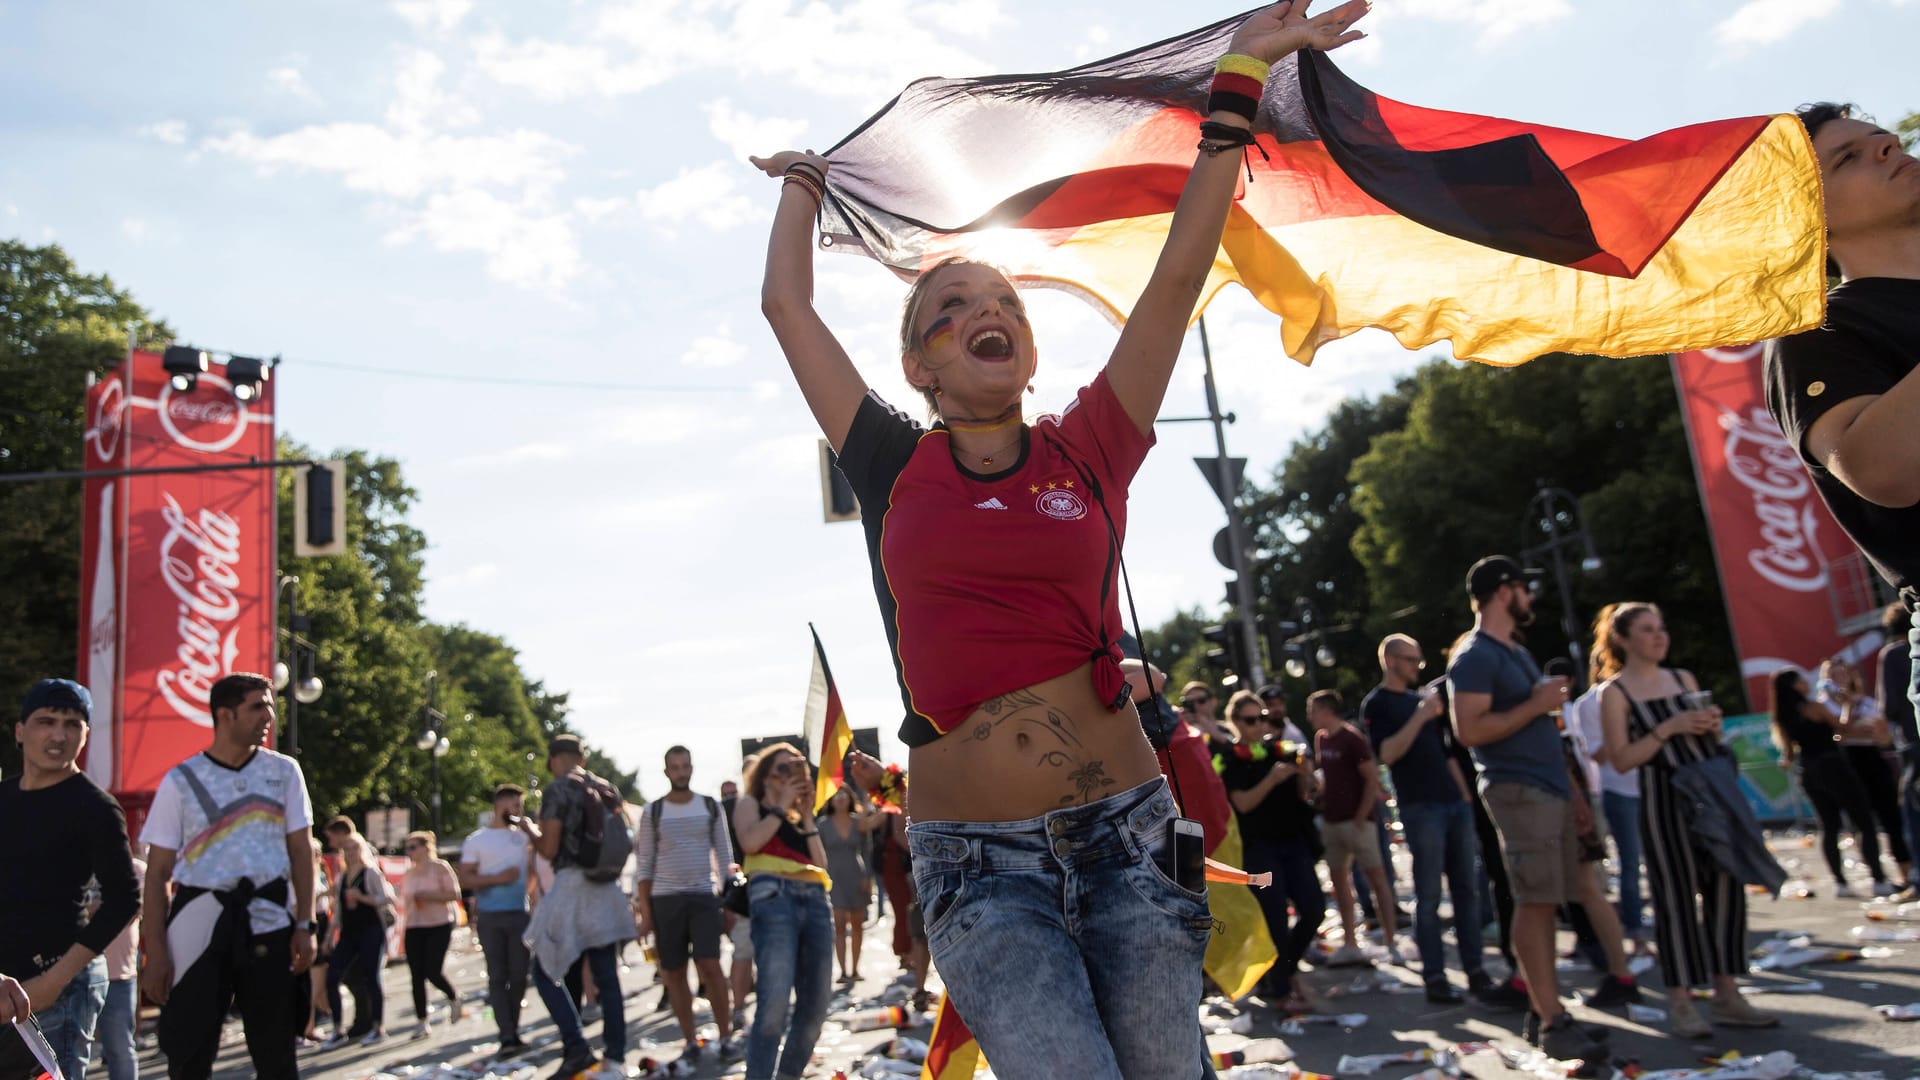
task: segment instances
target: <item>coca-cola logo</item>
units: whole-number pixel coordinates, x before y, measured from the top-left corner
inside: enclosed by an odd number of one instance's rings
[[[1700,354],[1718,363],[1735,364],[1744,364],[1758,360],[1762,357],[1765,347],[1763,342],[1743,346],[1711,348],[1700,350]]]
[[[1752,407],[1744,415],[1734,410],[1722,414],[1721,423],[1726,432],[1725,451],[1729,474],[1751,494],[1759,530],[1759,545],[1748,550],[1748,561],[1753,570],[1778,587],[1801,592],[1816,592],[1827,587],[1827,572],[1815,535],[1819,520],[1812,484],[1794,449],[1766,410]]]
[[[211,685],[231,669],[237,650],[237,621],[242,609],[238,596],[241,526],[232,516],[207,508],[191,518],[170,493],[160,492],[164,505],[160,513],[168,529],[159,546],[160,577],[178,602],[176,628],[178,639],[173,662],[161,669],[155,677],[158,691],[179,716],[203,727],[212,727],[209,699]]]
[[[89,422],[86,437],[98,459],[103,462],[111,462],[118,451],[122,436],[126,402],[124,387],[119,378],[112,378],[101,385]]]
[[[161,425],[178,445],[208,453],[223,452],[236,445],[245,434],[252,417],[250,413],[233,399],[229,382],[222,376],[210,372],[198,375],[198,384],[194,390],[185,394],[176,392],[170,382],[163,388],[158,399],[157,410]]]

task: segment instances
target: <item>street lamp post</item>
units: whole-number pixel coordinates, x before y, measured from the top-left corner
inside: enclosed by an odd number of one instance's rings
[[[422,730],[416,741],[416,747],[430,755],[431,785],[431,816],[434,833],[438,837],[442,828],[442,798],[440,774],[440,759],[450,751],[450,740],[445,736],[446,717],[434,707],[437,701],[437,671],[431,670],[427,673],[428,701],[422,709]]]
[[[299,755],[297,719],[299,705],[315,703],[323,693],[324,685],[315,672],[316,645],[304,635],[310,633],[310,618],[299,611],[297,599],[297,576],[282,576],[278,584],[278,592],[287,598],[288,620],[286,628],[280,632],[287,639],[287,659],[274,662],[273,687],[277,693],[292,688],[286,699],[287,717],[285,751],[291,756]]]
[[[1581,628],[1575,611],[1567,562],[1567,549],[1577,547],[1580,553],[1579,569],[1585,573],[1597,573],[1604,565],[1596,551],[1577,497],[1565,489],[1548,486],[1544,482],[1530,501],[1523,530],[1521,560],[1526,567],[1535,568],[1542,559],[1549,559],[1560,600],[1562,627],[1568,641],[1568,653],[1574,665],[1573,686],[1585,689],[1587,662],[1581,640]],[[1545,533],[1546,540],[1527,546],[1527,541]]]

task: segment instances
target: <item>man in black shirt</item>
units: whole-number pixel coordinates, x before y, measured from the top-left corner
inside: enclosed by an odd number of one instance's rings
[[[1853,115],[1849,106],[1819,103],[1798,110],[1813,140],[1824,183],[1830,271],[1843,279],[1829,294],[1827,319],[1821,328],[1771,343],[1764,365],[1768,407],[1806,466],[1821,497],[1845,532],[1890,583],[1900,590],[1909,612],[1920,620],[1920,286],[1920,162],[1903,152],[1898,136]],[[1910,628],[1910,648],[1920,653],[1920,621]],[[1909,685],[1909,694],[1920,701],[1920,686]]]
[[[1240,742],[1223,746],[1214,761],[1239,823],[1247,871],[1273,873],[1272,887],[1254,890],[1278,953],[1277,963],[1266,980],[1284,1011],[1308,1011],[1313,1004],[1295,974],[1323,919],[1326,901],[1314,866],[1319,856],[1311,800],[1318,789],[1304,745],[1281,740],[1270,716],[1264,712],[1242,727]],[[1296,917],[1291,932],[1286,921],[1290,902]]]
[[[1457,1004],[1462,996],[1447,983],[1440,913],[1441,876],[1445,873],[1452,897],[1456,936],[1463,968],[1473,992],[1486,993],[1493,986],[1483,967],[1482,923],[1477,901],[1476,841],[1472,807],[1463,773],[1449,756],[1441,736],[1447,708],[1437,688],[1419,692],[1414,685],[1425,665],[1418,642],[1403,633],[1383,638],[1377,651],[1383,680],[1362,702],[1361,715],[1376,753],[1391,771],[1402,823],[1413,860],[1416,906],[1414,934],[1421,958],[1427,998],[1437,1004]]]
[[[77,760],[89,735],[91,700],[87,689],[69,680],[51,679],[38,682],[26,695],[14,733],[22,754],[24,773],[0,782],[0,891],[0,971],[19,980],[63,1072],[77,1077],[90,1057],[96,1020],[104,1002],[109,978],[100,954],[138,913],[141,900],[123,813],[118,803],[78,769]],[[10,1024],[0,1029],[0,1080],[39,1075],[31,1055]],[[96,900],[99,905],[90,918],[85,912]]]

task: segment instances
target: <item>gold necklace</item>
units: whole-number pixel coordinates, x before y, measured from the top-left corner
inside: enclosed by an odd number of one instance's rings
[[[1020,433],[1011,441],[985,455],[979,456],[979,464],[984,467],[993,465],[996,456],[1019,444],[1027,431],[1022,424]],[[949,441],[957,457],[960,449]]]

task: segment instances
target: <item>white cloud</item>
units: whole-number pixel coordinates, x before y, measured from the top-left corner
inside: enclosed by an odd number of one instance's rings
[[[717,335],[708,335],[697,338],[680,360],[682,365],[695,368],[716,369],[736,366],[747,358],[748,350],[744,345],[733,339],[730,326],[722,324]]]
[[[625,197],[579,197],[574,200],[573,205],[575,212],[588,222],[597,223],[610,218],[622,211],[631,208],[632,200]]]
[[[1784,40],[1806,24],[1829,15],[1838,8],[1840,0],[1750,0],[1714,28],[1716,35],[1723,44],[1731,46],[1764,45]]]
[[[271,69],[268,73],[268,80],[278,90],[301,100],[317,104],[321,98],[306,81],[303,74],[297,66],[287,65]]]
[[[491,583],[499,577],[500,571],[498,564],[490,562],[484,562],[445,574],[429,574],[432,583],[439,586],[480,585]]]
[[[608,0],[587,19],[572,40],[530,39],[515,42],[493,34],[475,41],[480,67],[496,80],[551,101],[591,95],[612,96],[636,93],[691,71],[716,70],[762,78],[773,74],[821,94],[867,100],[891,95],[910,80],[932,73],[956,76],[981,74],[993,70],[982,58],[954,45],[956,37],[988,41],[995,29],[1009,22],[996,0],[961,3],[920,0],[852,0],[836,8],[811,0]]]
[[[455,465],[474,467],[491,467],[527,463],[548,463],[566,460],[573,456],[573,448],[566,443],[543,441],[528,443],[504,449],[465,456],[456,460]]]
[[[142,219],[133,217],[123,218],[120,226],[123,235],[136,242],[144,240],[148,233],[148,224]]]
[[[595,504],[585,515],[588,526],[633,529],[686,526],[692,524],[724,501],[722,492],[709,489],[699,491],[633,499],[613,499]]]
[[[755,117],[733,107],[729,99],[722,98],[705,106],[711,132],[715,138],[728,146],[738,161],[744,162],[749,155],[767,155],[800,146],[808,125],[806,121],[774,117]]]
[[[138,134],[172,145],[183,145],[187,139],[187,124],[180,120],[166,120],[147,125],[138,130]]]
[[[452,134],[445,129],[473,124],[478,118],[474,110],[441,89],[446,63],[431,51],[409,50],[400,57],[384,122],[340,121],[310,125],[272,136],[243,129],[205,140],[209,149],[253,164],[263,176],[289,168],[335,176],[349,189],[371,193],[390,201],[400,222],[385,237],[390,243],[425,242],[438,251],[480,253],[493,278],[524,287],[559,291],[578,275],[582,262],[572,216],[555,196],[566,175],[563,163],[579,149],[542,132],[518,129],[488,134]]]
[[[456,27],[472,9],[472,0],[396,0],[392,9],[403,19],[418,29],[432,29],[444,32]]]
[[[671,233],[680,224],[695,223],[710,231],[723,231],[772,218],[767,200],[756,202],[740,192],[738,178],[749,173],[746,165],[720,160],[698,168],[682,169],[676,177],[638,193],[636,200],[641,216]]]
[[[1390,9],[1397,14],[1446,22],[1468,23],[1479,28],[1481,45],[1497,44],[1523,31],[1554,23],[1573,15],[1571,0],[1480,0],[1476,3],[1461,3],[1456,0],[1401,0]],[[1360,28],[1371,34],[1377,29],[1378,10]]]

